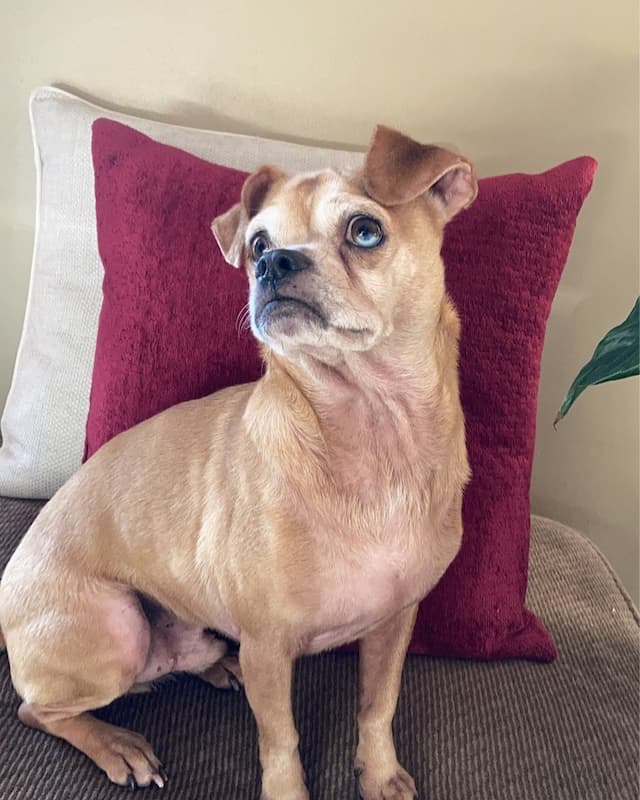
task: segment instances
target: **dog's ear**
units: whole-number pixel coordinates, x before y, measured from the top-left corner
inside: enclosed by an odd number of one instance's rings
[[[447,150],[433,145],[422,145],[397,131],[384,126],[377,126],[365,158],[364,169],[365,189],[372,198],[386,206],[401,205],[422,195],[433,201],[445,222],[472,203],[477,194],[477,184],[473,167],[465,158]]]
[[[241,266],[244,260],[244,232],[248,220],[241,203],[237,203],[226,212],[215,218],[212,223],[211,228],[221,252],[228,263],[237,268]]]
[[[244,239],[247,226],[251,218],[256,215],[262,206],[269,191],[276,182],[286,178],[286,174],[277,168],[270,166],[263,166],[245,180],[241,192],[240,202],[231,207],[228,211],[217,217],[213,221],[211,227],[219,247],[226,261],[234,267],[241,267],[245,258],[245,246]]]

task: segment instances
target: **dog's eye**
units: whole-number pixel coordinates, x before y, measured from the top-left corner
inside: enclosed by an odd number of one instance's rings
[[[259,232],[251,240],[250,247],[253,260],[255,264],[269,247],[270,243],[268,238],[265,233]]]
[[[374,248],[381,244],[384,236],[382,227],[378,221],[371,217],[363,215],[358,215],[350,220],[347,229],[347,239],[356,246],[362,248]]]

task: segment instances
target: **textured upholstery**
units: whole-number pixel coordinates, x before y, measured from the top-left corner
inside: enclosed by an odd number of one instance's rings
[[[606,561],[584,537],[567,527],[533,517],[528,604],[547,621],[559,650],[557,662],[544,665],[521,661],[493,663],[410,657],[406,665],[395,729],[400,759],[415,776],[422,798],[441,800],[629,800],[637,799],[639,617]],[[255,726],[244,695],[221,693],[191,677],[165,683],[155,693],[124,698],[100,712],[104,718],[146,734],[165,763],[171,779],[165,789],[139,790],[147,800],[258,800],[259,780]],[[356,740],[356,657],[349,654],[326,654],[300,661],[295,684],[295,711],[301,735],[301,751],[313,800],[355,800],[358,794],[351,764]],[[19,701],[11,687],[6,654],[0,658],[0,796],[4,800],[119,800],[125,791],[112,785],[87,759],[64,743],[20,725],[15,715]],[[4,563],[40,507],[38,502],[0,500],[0,567]]]

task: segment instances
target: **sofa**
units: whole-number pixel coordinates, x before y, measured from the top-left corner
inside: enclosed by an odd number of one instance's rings
[[[581,533],[543,517],[532,516],[528,606],[544,620],[554,637],[559,657],[551,664],[514,661],[483,662],[408,656],[395,724],[398,757],[416,779],[420,797],[443,800],[634,800],[638,797],[638,713],[640,660],[638,612],[602,554]],[[164,789],[154,787],[137,790],[148,800],[250,800],[259,796],[259,770],[255,724],[244,694],[218,691],[193,677],[181,676],[163,683],[153,692],[124,697],[97,713],[106,720],[145,734],[165,764],[170,779]],[[356,741],[357,656],[350,653],[329,653],[300,660],[296,673],[293,706],[301,737],[300,748],[312,800],[349,800],[358,796],[352,764]],[[0,665],[0,800],[115,800],[128,791],[112,784],[87,758],[62,741],[21,725],[16,716],[19,700],[12,687],[7,658],[3,652]],[[44,502],[0,498],[0,570]]]

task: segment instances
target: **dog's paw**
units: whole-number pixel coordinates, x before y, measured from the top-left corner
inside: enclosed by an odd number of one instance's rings
[[[272,795],[274,794],[267,794],[263,792],[260,797],[260,800],[309,800],[309,795],[306,790],[303,792],[299,792],[284,794]]]
[[[219,689],[231,689],[239,693],[244,684],[243,678],[238,658],[236,655],[229,655],[224,657],[201,673],[197,676]]]
[[[399,764],[396,770],[390,775],[377,775],[373,769],[356,768],[356,772],[359,782],[359,792],[362,800],[413,800],[418,797],[414,780]]]
[[[137,788],[154,784],[161,788],[166,784],[167,776],[162,766],[147,741],[141,735],[121,729],[114,729],[112,735],[102,737],[95,758],[96,763],[104,770],[111,781],[133,790]]]
[[[261,800],[309,800],[309,795],[306,786],[306,774],[299,760],[295,759],[288,768],[283,769],[281,763],[277,764],[275,770],[265,770],[263,774]]]
[[[275,791],[270,791],[263,786],[262,792],[259,800],[309,800],[309,796],[308,792],[304,786],[289,789],[279,789]]]

